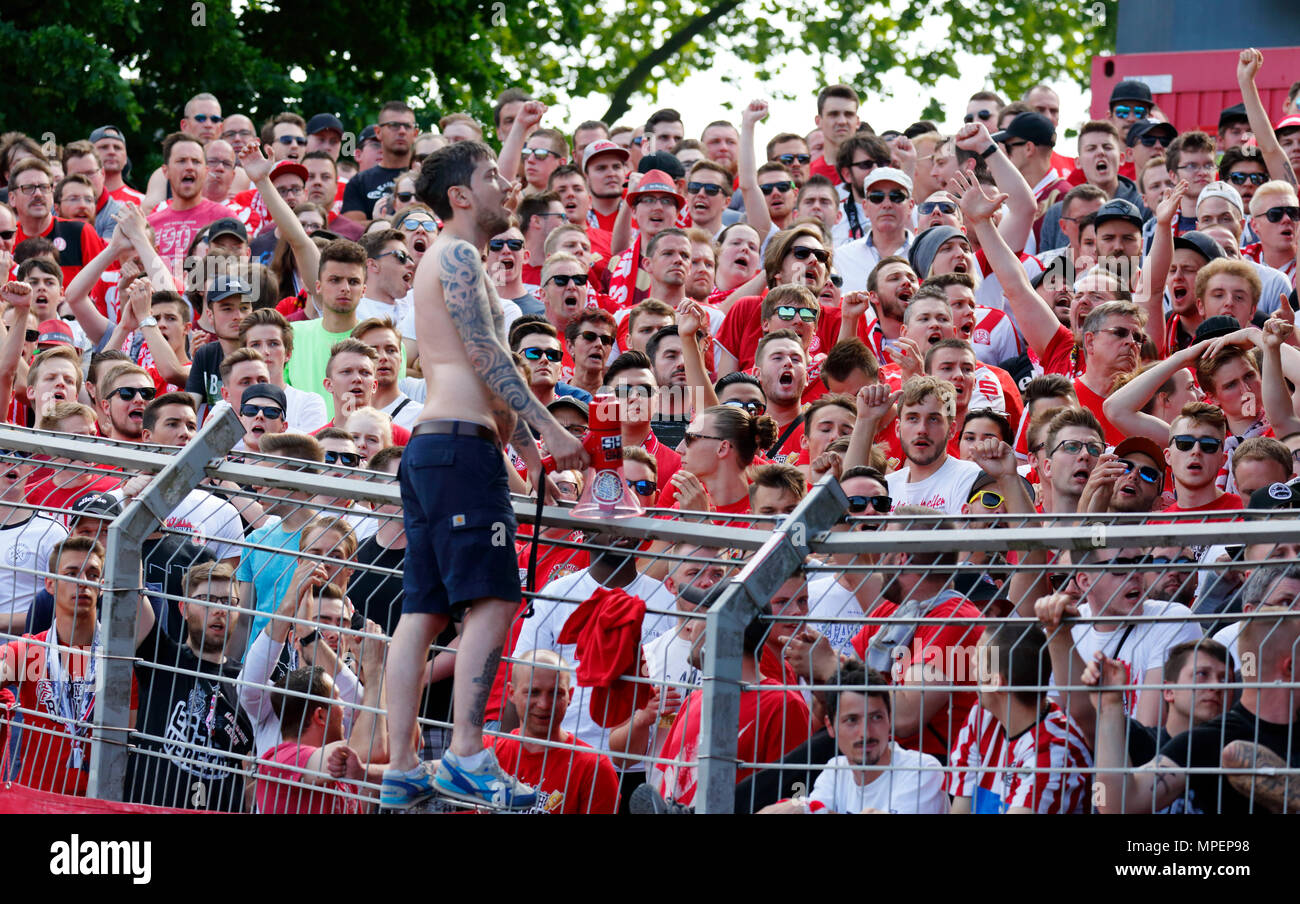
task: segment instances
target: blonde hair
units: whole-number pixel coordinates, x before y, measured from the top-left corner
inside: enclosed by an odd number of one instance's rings
[[[383,446],[393,445],[393,439],[392,420],[390,415],[372,406],[364,406],[353,411],[347,418],[344,429],[351,433],[350,425],[357,417],[362,416],[372,418],[379,427],[381,435],[385,439]]]

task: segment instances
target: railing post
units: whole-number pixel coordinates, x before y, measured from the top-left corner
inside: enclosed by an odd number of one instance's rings
[[[704,617],[707,640],[704,659],[696,811],[702,813],[733,813],[737,766],[737,737],[742,679],[743,633],[756,614],[765,612],[770,600],[783,583],[803,566],[812,537],[830,529],[848,508],[848,499],[833,476],[826,474],[791,514],[776,527],[771,538],[764,544]]]
[[[224,406],[211,415],[200,431],[156,476],[109,526],[103,582],[105,589],[100,617],[103,640],[97,670],[88,797],[120,802],[124,794],[131,687],[133,679],[137,607],[141,590],[142,543],[203,479],[206,465],[213,459],[224,457],[244,433],[234,409]]]

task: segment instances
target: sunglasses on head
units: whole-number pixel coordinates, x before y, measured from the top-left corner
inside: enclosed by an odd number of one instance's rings
[[[560,362],[563,358],[563,352],[558,349],[544,349],[534,347],[523,349],[521,353],[526,360],[537,361],[545,357],[547,361],[554,363]]]
[[[151,401],[156,396],[157,392],[156,388],[152,387],[121,387],[111,391],[109,395],[116,395],[121,401],[129,402],[138,395],[141,398],[145,401]]]
[[[579,332],[578,336],[589,343],[594,342],[599,342],[607,347],[612,347],[614,341],[614,337],[606,334],[597,333],[593,331],[588,330]]]
[[[1285,218],[1295,222],[1300,222],[1300,207],[1294,206],[1279,206],[1270,208],[1264,212],[1266,219],[1271,223],[1279,223]]]
[[[969,506],[979,505],[988,510],[993,510],[1003,505],[1005,501],[1003,496],[995,492],[986,490],[975,493],[968,501]]]
[[[333,451],[327,450],[324,454],[324,462],[327,464],[340,464],[346,467],[353,468],[358,467],[361,461],[361,457],[358,453]]]
[[[1201,451],[1205,454],[1215,454],[1223,444],[1223,440],[1214,437],[1186,435],[1179,435],[1172,438],[1171,442],[1177,450],[1185,452],[1191,451],[1194,446],[1199,446]]]
[[[723,405],[741,408],[754,418],[762,415],[766,412],[766,406],[764,402],[756,400],[745,400],[733,399],[722,403]]]
[[[202,123],[206,123],[210,121],[214,123],[219,123],[223,121],[223,115],[196,114],[196,115],[192,117],[196,122]]]
[[[887,193],[882,190],[875,190],[867,193],[865,197],[868,202],[877,205],[883,203],[886,197],[894,204],[901,204],[907,200],[908,196],[906,192],[898,189],[893,189]]]
[[[805,323],[812,323],[816,321],[818,314],[816,310],[807,307],[779,306],[776,309],[776,316],[783,321],[793,321],[796,315]]]
[[[1155,147],[1158,143],[1161,147],[1166,148],[1171,144],[1173,137],[1166,135],[1144,135],[1137,140],[1145,147]]]
[[[695,182],[688,182],[687,187],[688,194],[696,194],[702,192],[711,197],[715,197],[721,194],[723,190],[723,186],[711,183]]]
[[[258,405],[251,402],[242,404],[240,414],[245,417],[256,417],[259,413],[271,420],[281,420],[285,412],[280,407],[272,405]]]
[[[849,514],[860,514],[866,511],[869,507],[878,514],[888,514],[894,505],[891,497],[887,495],[856,495],[848,497]]]
[[[1123,119],[1133,118],[1138,119],[1142,119],[1146,117],[1150,109],[1148,106],[1139,104],[1130,105],[1126,104],[1120,104],[1113,107],[1112,111],[1116,118]]]
[[[642,479],[642,480],[630,480],[626,480],[627,486],[639,495],[646,496],[654,494],[657,490],[657,483],[653,480]]]
[[[920,206],[920,215],[927,216],[935,212],[936,210],[945,215],[954,215],[957,210],[957,206],[954,202],[946,201],[925,201]]]
[[[800,246],[793,248],[790,252],[796,260],[807,260],[810,256],[816,258],[820,263],[827,264],[830,258],[830,253],[821,249],[816,249],[805,246]]]
[[[437,229],[436,223],[432,220],[427,220],[413,217],[403,220],[400,227],[409,231],[422,230],[428,233],[434,233]],[[522,246],[522,240],[518,240],[520,248]]]
[[[993,112],[985,109],[977,111],[974,113],[967,113],[964,117],[964,122],[969,123],[974,122],[977,117],[982,121],[987,121],[992,118]]]
[[[769,195],[774,191],[778,191],[784,193],[792,190],[794,186],[793,182],[789,180],[759,185],[762,195]]]
[[[287,146],[291,145],[306,146],[307,142],[307,138],[299,136],[284,135],[276,139],[280,144]]]
[[[1244,185],[1248,183],[1257,186],[1264,184],[1269,178],[1267,174],[1254,172],[1249,173],[1243,172],[1233,172],[1228,175],[1228,180],[1234,185]]]
[[[512,251],[519,251],[523,248],[524,242],[522,239],[513,239],[494,238],[489,241],[488,246],[490,251],[499,252],[504,248],[508,248]]]
[[[784,165],[789,166],[796,162],[800,164],[808,164],[812,158],[809,154],[781,154],[776,159]]]
[[[554,275],[550,279],[556,286],[565,287],[571,282],[576,286],[582,287],[587,285],[588,279],[588,274],[577,274],[573,275]]]
[[[1126,473],[1136,470],[1140,478],[1147,483],[1154,484],[1158,483],[1162,478],[1162,472],[1155,467],[1138,465],[1133,461],[1126,459],[1118,459],[1119,463],[1124,466]]]

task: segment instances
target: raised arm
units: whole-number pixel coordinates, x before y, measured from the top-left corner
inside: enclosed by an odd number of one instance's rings
[[[1141,284],[1133,300],[1146,311],[1145,331],[1156,347],[1161,357],[1167,353],[1163,294],[1172,260],[1173,248],[1172,223],[1184,195],[1188,189],[1188,184],[1185,180],[1179,182],[1173,189],[1166,192],[1155,213],[1156,222],[1151,250],[1142,267]]]
[[[901,391],[892,391],[888,383],[879,383],[859,389],[855,400],[857,417],[851,434],[849,446],[843,457],[843,470],[869,464],[872,446],[881,427],[897,415],[896,404],[901,395]]]
[[[129,243],[118,225],[114,230],[107,244],[69,283],[64,295],[64,299],[88,338],[97,346],[105,334],[109,332],[114,324],[94,306],[89,296],[96,282],[113,261],[128,247]]]
[[[1038,618],[1047,637],[1053,677],[1056,685],[1062,687],[1076,687],[1082,681],[1085,665],[1074,647],[1070,627],[1062,621],[1066,617],[1077,617],[1079,612],[1074,600],[1068,594],[1055,593],[1035,601],[1032,613]],[[1080,691],[1062,691],[1066,712],[1078,725],[1091,743],[1095,732],[1096,712],[1088,693]]]
[[[516,182],[518,178],[523,148],[529,135],[537,129],[543,116],[547,110],[547,105],[538,101],[527,101],[523,106],[513,122],[510,132],[504,137],[498,159],[498,170],[507,181]]]
[[[169,383],[183,387],[188,380],[191,366],[181,362],[155,322],[149,325],[140,325],[139,327],[159,373]],[[129,287],[123,308],[129,307],[137,324],[142,324],[151,314],[154,289],[148,277],[139,277]]]
[[[955,137],[957,147],[982,155],[990,148],[994,148],[994,152],[984,159],[994,180],[997,189],[1004,194],[1007,211],[997,230],[1012,250],[1018,252],[1023,250],[1032,231],[1033,223],[1037,215],[1037,204],[1032,190],[1020,172],[991,137],[985,125],[980,122],[965,124]]]
[[[10,279],[0,290],[0,299],[6,307],[15,309],[13,324],[5,334],[3,343],[0,347],[0,412],[8,412],[22,361],[22,354],[29,317],[32,290],[28,284]]]
[[[706,364],[702,349],[702,342],[694,339],[701,330],[707,328],[708,317],[698,303],[689,299],[682,302],[676,310],[677,322],[680,334],[683,338],[682,345],[683,361],[687,383],[694,391],[692,398],[699,398],[705,408],[717,405],[718,401],[713,385],[708,378]],[[686,337],[692,337],[692,341],[686,341]]]
[[[278,232],[286,241],[291,248],[299,278],[307,288],[309,297],[316,303],[314,287],[319,269],[319,250],[308,235],[291,208],[271,182],[272,162],[266,158],[259,142],[249,142],[242,151],[241,162],[250,179],[259,191]]]
[[[1293,186],[1297,186],[1297,176],[1275,135],[1267,112],[1263,105],[1255,80],[1256,75],[1263,66],[1263,54],[1255,48],[1248,48],[1240,52],[1236,73],[1250,125],[1259,152],[1263,158],[1270,177],[1288,182]]]
[[[1060,328],[1060,321],[1049,305],[1035,292],[1018,258],[993,224],[991,217],[1007,196],[989,197],[973,178],[960,171],[950,179],[950,193],[957,197],[968,228],[973,228],[990,266],[997,277],[1021,331],[1029,345],[1040,357],[1046,354],[1047,347]]]
[[[1127,436],[1144,436],[1163,446],[1168,442],[1168,423],[1142,410],[1165,382],[1179,370],[1192,364],[1205,350],[1209,342],[1203,341],[1172,355],[1140,373],[1106,399],[1103,406],[1105,417],[1119,430]]]
[[[182,288],[176,285],[170,268],[163,260],[149,238],[147,221],[139,208],[131,204],[127,204],[113,216],[121,231],[140,257],[143,268],[156,290],[180,292]]]
[[[632,219],[633,217],[632,206],[626,199],[626,195],[635,191],[644,174],[634,172],[629,175],[625,195],[620,201],[611,235],[611,257],[617,255],[633,245],[633,237]]]
[[[1276,436],[1286,436],[1300,430],[1300,417],[1297,417],[1293,399],[1287,388],[1282,369],[1281,348],[1295,328],[1287,321],[1274,317],[1267,321],[1263,329],[1262,343],[1263,347],[1261,382],[1261,392],[1264,408]]]
[[[746,222],[757,232],[761,240],[770,232],[772,223],[758,183],[756,158],[754,146],[754,133],[756,124],[768,116],[768,103],[763,100],[753,100],[742,112],[738,167],[739,185],[745,209]]]

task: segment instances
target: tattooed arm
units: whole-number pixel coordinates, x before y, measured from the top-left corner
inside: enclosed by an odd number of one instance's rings
[[[439,261],[441,283],[447,308],[475,372],[486,385],[520,416],[511,444],[527,433],[525,422],[539,429],[559,469],[585,468],[587,461],[580,442],[561,427],[535,397],[517,370],[493,323],[493,314],[479,252],[465,241],[449,241],[443,248]],[[524,450],[516,446],[516,450],[523,456]],[[530,436],[527,445],[532,445]]]
[[[1285,774],[1275,774],[1271,770],[1285,770],[1289,766],[1277,754],[1265,747],[1245,740],[1234,740],[1223,749],[1221,766],[1228,769],[1243,769],[1260,770],[1254,773],[1229,776],[1229,782],[1234,790],[1273,813],[1300,813],[1300,779],[1291,782]]]

